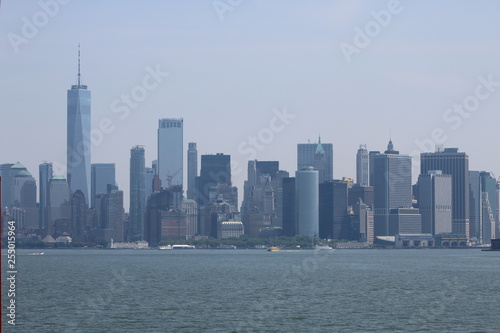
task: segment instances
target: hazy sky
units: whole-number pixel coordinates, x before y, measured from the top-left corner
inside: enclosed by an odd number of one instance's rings
[[[242,186],[252,145],[257,145],[257,160],[279,160],[281,169],[296,172],[296,143],[316,142],[318,136],[334,145],[334,178],[355,177],[355,155],[359,144],[367,144],[369,150],[385,150],[391,130],[395,148],[406,154],[433,151],[435,142],[469,153],[471,170],[487,170],[500,177],[500,156],[497,152],[500,103],[500,2],[495,0],[383,1],[200,0],[154,1],[14,1],[2,1],[0,9],[0,163],[21,161],[38,180],[38,165],[44,161],[66,164],[66,92],[77,80],[77,49],[80,42],[82,79],[92,92],[92,121],[96,141],[92,149],[92,163],[116,163],[118,184],[125,193],[125,205],[128,209],[130,148],[135,144],[145,145],[147,166],[156,158],[158,118],[184,117],[184,143],[197,142],[199,154],[227,153],[237,164],[233,178],[242,197]],[[421,148],[416,141],[434,141]],[[283,116],[285,109],[288,115],[284,120],[276,117],[276,111]]]

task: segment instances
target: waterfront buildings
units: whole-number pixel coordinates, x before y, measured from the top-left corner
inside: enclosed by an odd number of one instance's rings
[[[242,222],[238,221],[223,221],[219,223],[218,230],[218,239],[222,239],[234,237],[237,238],[244,234],[244,226]]]

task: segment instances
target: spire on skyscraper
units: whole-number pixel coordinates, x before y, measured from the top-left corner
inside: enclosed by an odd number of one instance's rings
[[[78,44],[78,86],[82,85],[80,83],[81,79],[80,66],[80,44]]]
[[[387,150],[383,153],[388,154],[399,154],[399,151],[394,150],[394,144],[393,146],[392,138],[390,138],[387,148]]]
[[[318,144],[316,148],[315,154],[318,155],[318,154],[321,155],[325,155],[325,152],[321,143],[321,138],[319,135]]]

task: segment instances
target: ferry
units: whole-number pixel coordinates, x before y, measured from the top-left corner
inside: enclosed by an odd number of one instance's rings
[[[273,246],[270,247],[266,250],[269,251],[274,252],[276,251],[280,251],[280,248]]]
[[[184,244],[180,245],[178,244],[179,245],[174,245],[173,244],[172,249],[176,250],[174,249],[193,249],[197,248],[193,245],[188,245]]]

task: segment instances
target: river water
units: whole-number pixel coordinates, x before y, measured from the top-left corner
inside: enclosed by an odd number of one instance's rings
[[[7,304],[5,255],[3,251],[2,303],[4,308],[3,332],[478,332],[500,332],[500,252],[484,252],[472,249],[440,250],[421,249],[409,250],[297,250],[273,252],[261,250],[121,250],[72,249],[68,250],[44,250],[44,255],[33,255],[37,250],[17,250],[16,299],[16,327],[6,324],[5,309]]]

